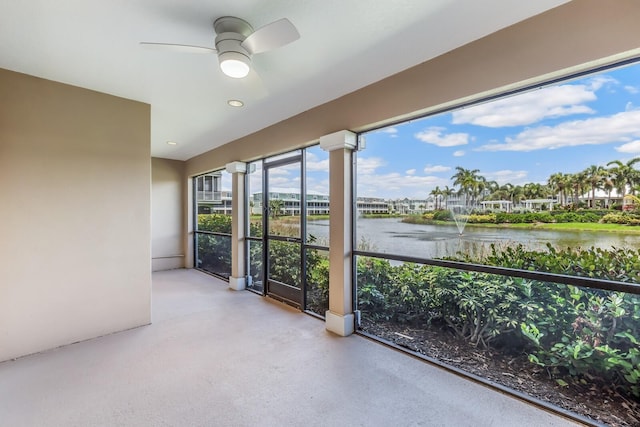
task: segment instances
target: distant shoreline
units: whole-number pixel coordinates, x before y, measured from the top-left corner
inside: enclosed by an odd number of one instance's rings
[[[467,223],[465,227],[482,228],[494,228],[540,230],[567,231],[590,231],[607,232],[625,234],[640,234],[640,227],[618,224],[586,223],[572,222],[574,223],[545,223],[538,222],[534,223],[503,223],[499,224],[483,223]],[[454,222],[431,220],[426,220],[413,216],[407,216],[402,219],[402,222],[413,224],[449,226],[456,226]]]

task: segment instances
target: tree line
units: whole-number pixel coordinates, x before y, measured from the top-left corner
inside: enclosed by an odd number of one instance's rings
[[[623,198],[629,194],[634,196],[640,188],[640,170],[635,168],[635,164],[640,162],[640,157],[635,157],[625,162],[614,160],[607,163],[607,167],[592,165],[577,173],[568,173],[558,172],[551,175],[545,184],[532,182],[522,185],[515,185],[508,183],[501,185],[495,181],[486,179],[478,169],[466,169],[459,166],[455,167],[456,172],[451,178],[454,187],[445,186],[443,189],[437,186],[428,194],[435,199],[435,210],[442,209],[444,203],[453,196],[464,196],[465,203],[472,206],[483,200],[499,200],[510,201],[515,205],[526,199],[543,199],[556,196],[561,207],[565,207],[576,203],[582,195],[589,193],[585,207],[596,208],[596,190],[603,190],[607,192],[609,200],[614,189],[619,198]]]

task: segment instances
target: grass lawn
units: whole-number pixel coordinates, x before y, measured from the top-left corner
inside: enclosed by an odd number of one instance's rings
[[[509,224],[505,223],[501,224],[466,224],[467,227],[502,228],[524,229],[531,230],[543,230],[566,231],[593,231],[608,232],[628,234],[640,234],[640,227],[617,224],[591,223],[582,223],[575,222],[571,223],[525,223]],[[448,222],[439,222],[442,224],[452,224]]]
[[[494,224],[488,223],[467,223],[465,227],[484,228],[511,228],[516,229],[539,230],[570,231],[595,231],[628,234],[640,234],[640,227],[620,224],[594,223],[586,223],[573,222],[569,223],[517,223],[513,224],[509,223]],[[404,222],[419,224],[429,224],[436,225],[455,226],[455,223],[447,221],[425,221],[421,219],[413,218],[406,218]]]
[[[560,231],[564,230],[571,231],[601,231],[631,234],[640,234],[640,227],[620,224],[596,223],[542,223],[524,224],[496,224],[492,226],[511,228],[537,229],[556,230]],[[484,224],[476,224],[479,225],[486,225]]]

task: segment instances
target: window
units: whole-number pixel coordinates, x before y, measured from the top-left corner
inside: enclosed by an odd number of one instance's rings
[[[357,308],[362,312],[362,331],[448,363],[454,359],[457,367],[527,393],[534,389],[555,390],[589,399],[607,399],[582,391],[614,387],[629,398],[640,398],[640,291],[640,244],[638,198],[640,171],[640,66],[636,64],[535,88],[528,91],[367,132],[365,149],[357,153],[357,187],[355,224]],[[498,370],[478,369],[478,359]],[[554,403],[564,398],[556,393]],[[530,388],[531,380],[540,384]],[[546,400],[543,393],[534,396]]]
[[[328,187],[328,155],[318,147],[311,147],[250,163],[248,167],[247,186],[248,219],[247,254],[249,270],[248,286],[251,290],[277,298],[300,307],[308,312],[323,316],[328,306],[328,216],[329,212]],[[317,207],[310,201],[315,196],[325,201]]]
[[[232,205],[231,174],[222,170],[195,177],[196,194],[195,201],[196,207],[195,234],[194,232],[196,254],[195,259],[195,267],[224,278],[228,279],[231,273],[231,223]]]

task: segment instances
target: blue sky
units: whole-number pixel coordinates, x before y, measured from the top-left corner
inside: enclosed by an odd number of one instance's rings
[[[453,186],[451,179],[456,166],[479,170],[481,175],[500,184],[522,185],[531,182],[546,183],[549,176],[555,172],[576,173],[593,164],[604,166],[612,160],[624,161],[640,155],[640,64],[604,72],[457,110],[365,133],[366,149],[357,153],[357,173],[358,196],[425,199],[435,186]],[[328,154],[316,146],[307,149],[307,188],[328,195]],[[270,184],[276,188],[300,188],[300,172],[290,166],[271,171]],[[260,171],[250,175],[250,194],[261,190]]]
[[[358,153],[358,196],[425,198],[436,185],[453,187],[451,179],[457,165],[469,169],[479,169],[482,175],[501,184],[508,182],[521,185],[530,182],[546,183],[548,177],[555,172],[573,173],[583,170],[591,164],[603,165],[612,160],[626,160],[640,155],[640,64],[625,67],[508,97],[370,132],[365,135],[367,142],[366,149]]]

